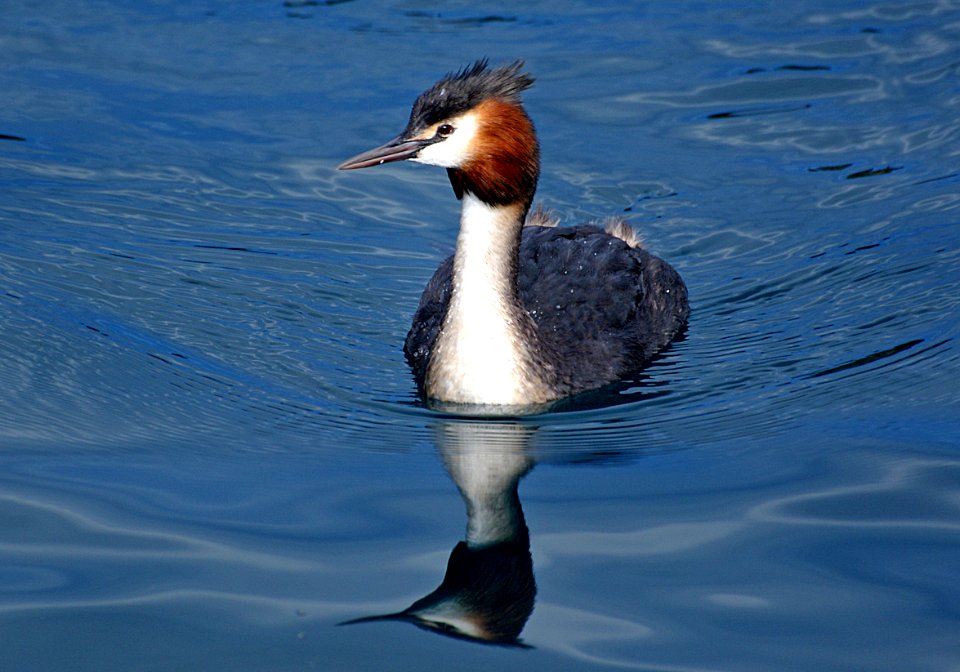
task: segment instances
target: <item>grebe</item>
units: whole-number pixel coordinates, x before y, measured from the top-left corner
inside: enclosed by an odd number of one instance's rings
[[[485,59],[443,78],[416,99],[406,128],[397,138],[345,161],[337,168],[349,171],[404,159],[445,168],[456,197],[462,202],[459,233],[454,255],[442,263],[426,286],[403,347],[421,393],[432,400],[462,404],[517,406],[543,403],[606,385],[638,371],[672,340],[685,324],[688,312],[687,290],[678,273],[668,264],[645,250],[624,220],[614,220],[603,226],[588,224],[559,228],[539,209],[528,218],[540,171],[538,142],[533,125],[521,103],[520,94],[535,80],[522,71],[522,60],[493,70]]]

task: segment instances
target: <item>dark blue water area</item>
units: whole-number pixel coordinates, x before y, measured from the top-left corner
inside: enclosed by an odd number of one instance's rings
[[[7,2],[0,38],[0,670],[556,670],[956,670],[960,665],[960,40],[960,2],[686,2],[376,3],[331,1],[241,3]],[[566,222],[625,215],[651,249],[675,265],[689,285],[692,311],[687,334],[635,381],[522,418],[464,418],[420,403],[400,348],[423,285],[454,244],[459,210],[443,171],[410,164],[338,173],[337,163],[400,132],[416,95],[443,74],[482,56],[498,64],[522,57],[538,83],[524,98],[539,131],[544,165],[538,198]],[[345,625],[342,621],[400,612],[404,615]]]

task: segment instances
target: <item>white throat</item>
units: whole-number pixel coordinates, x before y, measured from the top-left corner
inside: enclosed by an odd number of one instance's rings
[[[510,286],[516,280],[509,275],[515,271],[510,231],[515,231],[522,213],[514,206],[499,207],[486,204],[468,192],[463,196],[460,227],[453,272],[453,290],[444,324],[436,343],[427,374],[427,392],[430,397],[461,403],[506,405],[530,403],[530,374],[525,347],[518,328],[518,316]]]

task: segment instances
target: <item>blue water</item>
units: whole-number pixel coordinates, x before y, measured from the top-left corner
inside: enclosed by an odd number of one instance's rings
[[[960,154],[960,6],[959,2],[629,3],[552,1],[516,5],[404,2],[127,3],[7,2],[0,31],[0,450],[0,670],[480,670],[956,670],[960,665]],[[453,245],[458,209],[442,171],[409,164],[338,174],[337,163],[400,132],[414,97],[443,74],[486,54],[497,64],[522,56],[538,82],[525,99],[540,132],[544,170],[538,197],[567,222],[622,213],[685,276],[693,307],[687,336],[627,388],[528,418],[493,422],[449,417],[420,404],[400,347],[423,285]],[[338,627],[341,621],[400,611],[437,588],[483,497],[508,495],[519,480],[509,547],[517,552],[470,564],[486,595],[537,588],[511,645],[489,646],[388,620]]]

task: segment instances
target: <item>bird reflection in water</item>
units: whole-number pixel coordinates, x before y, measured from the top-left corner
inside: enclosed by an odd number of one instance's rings
[[[465,539],[457,543],[450,555],[443,580],[438,588],[400,612],[359,618],[341,623],[346,625],[379,621],[405,621],[434,632],[476,642],[525,647],[519,637],[533,610],[536,593],[529,537],[518,494],[519,480],[536,465],[528,451],[529,440],[535,427],[508,422],[475,422],[450,420],[438,428],[438,447],[445,466],[464,499],[468,519]]]

